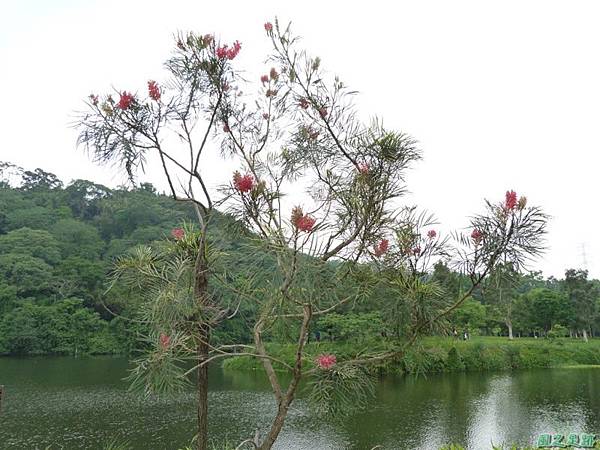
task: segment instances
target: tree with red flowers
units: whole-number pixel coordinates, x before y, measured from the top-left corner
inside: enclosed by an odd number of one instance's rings
[[[423,334],[431,330],[463,302],[499,261],[511,261],[519,267],[527,256],[539,254],[546,221],[543,213],[508,195],[502,205],[488,204],[487,212],[472,219],[468,232],[453,235],[455,243],[435,229],[432,217],[401,205],[406,170],[421,157],[415,142],[409,135],[387,129],[379,120],[364,124],[358,119],[352,99],[354,94],[340,79],[324,73],[319,60],[298,49],[298,38],[277,23],[263,26],[274,47],[255,94],[231,66],[242,46],[236,41],[232,46],[218,43],[213,36],[190,34],[178,37],[174,56],[165,63],[173,79],[166,83],[148,82],[148,95],[142,96],[119,90],[118,102],[110,95],[89,97],[88,111],[80,117],[80,140],[99,163],[118,163],[132,179],[151,153],[157,155],[173,199],[190,203],[195,210],[199,226],[176,229],[160,251],[144,248],[117,264],[116,275],[138,285],[141,273],[148,298],[142,310],[152,329],[153,350],[138,362],[133,381],[150,390],[177,386],[194,370],[198,395],[198,449],[207,448],[207,367],[211,361],[227,357],[259,357],[273,390],[276,406],[273,422],[256,447],[269,450],[277,440],[303,378],[312,378],[313,399],[330,411],[342,411],[335,399],[364,398],[368,393],[368,365],[398,357]],[[380,288],[389,294],[388,317],[402,323],[404,340],[390,350],[358,354],[344,361],[332,354],[310,355],[306,349],[307,336],[318,318],[367,299]],[[273,256],[277,266],[265,277],[248,276],[244,286],[233,285],[219,268],[220,255],[211,244],[209,225],[218,208],[233,215],[251,238],[249,246]],[[222,305],[211,287],[230,290],[259,310],[252,327],[253,345],[212,345],[209,331],[232,315],[230,305]],[[451,260],[471,278],[471,286],[457,299],[447,300],[439,286],[429,280],[431,265],[441,259]],[[202,156],[220,140],[220,152],[238,162],[239,169],[226,177],[218,190],[208,188]],[[268,352],[264,336],[279,325],[294,335],[295,349],[293,362],[281,361]],[[171,132],[184,144],[179,147],[165,144]],[[185,371],[178,362],[193,359],[193,369]],[[290,377],[285,383],[275,369],[288,370]]]
[[[94,160],[101,164],[115,164],[125,170],[132,182],[151,154],[157,156],[172,197],[178,201],[189,203],[195,209],[198,226],[172,230],[173,241],[157,253],[145,248],[117,263],[116,275],[126,279],[132,271],[145,276],[145,291],[149,296],[143,319],[151,325],[152,334],[146,338],[154,343],[154,350],[140,361],[134,373],[134,381],[152,390],[180,385],[183,376],[174,362],[191,359],[195,361],[197,397],[198,449],[207,449],[207,416],[208,368],[206,362],[211,351],[210,330],[231,315],[231,305],[219,304],[209,290],[211,255],[209,225],[214,217],[216,192],[211,192],[206,183],[206,173],[210,168],[203,166],[203,156],[211,143],[211,134],[223,124],[222,108],[229,96],[235,95],[228,87],[236,77],[231,64],[242,48],[238,41],[230,45],[217,42],[213,36],[189,33],[177,36],[174,55],[164,64],[171,77],[166,84],[149,79],[145,95],[122,90],[106,95],[89,95],[88,108],[78,119],[80,133],[78,142],[89,150]],[[234,182],[241,193],[253,187],[253,178],[240,175],[240,179]],[[177,298],[178,302],[164,305],[165,298]],[[183,145],[172,145],[172,136]],[[133,285],[140,284],[138,279],[129,278]]]
[[[222,142],[223,150],[241,157],[246,172],[260,182],[250,194],[232,191],[228,210],[246,223],[264,247],[273,253],[278,263],[271,286],[256,286],[248,296],[262,308],[254,326],[254,350],[260,355],[277,401],[277,413],[259,449],[269,449],[277,439],[302,378],[311,378],[312,398],[328,411],[341,412],[369,394],[368,366],[399,357],[423,334],[430,332],[467,299],[499,262],[512,262],[517,268],[541,252],[547,218],[538,207],[526,207],[524,196],[519,201],[513,191],[507,192],[505,201],[497,204],[487,203],[487,212],[472,218],[467,232],[444,236],[433,228],[435,221],[431,216],[398,204],[405,191],[404,178],[406,169],[421,157],[414,140],[405,134],[388,130],[379,122],[364,124],[357,118],[352,100],[353,94],[338,77],[329,77],[322,69],[320,60],[296,49],[297,39],[290,31],[277,23],[264,25],[273,45],[272,69],[260,79],[267,103],[252,111],[235,97],[225,104],[223,112],[230,129]],[[313,355],[306,354],[306,339],[316,319],[346,306],[362,301],[379,288],[393,298],[385,307],[391,320],[402,321],[405,339],[392,350],[366,352],[344,361],[331,354]],[[448,299],[440,286],[430,280],[432,265],[439,260],[449,260],[472,280],[458,299]],[[263,334],[282,323],[296,333],[295,359],[292,364],[274,363],[263,341]],[[294,205],[288,216],[284,213],[293,203],[283,195],[300,183],[307,187],[303,205]],[[273,365],[290,372],[291,381],[283,385]],[[271,131],[272,135],[257,133],[257,130]]]

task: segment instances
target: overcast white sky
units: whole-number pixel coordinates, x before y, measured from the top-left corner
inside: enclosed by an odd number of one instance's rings
[[[437,214],[444,232],[467,225],[466,217],[480,210],[483,198],[501,200],[506,189],[513,189],[552,214],[547,255],[532,267],[548,275],[563,276],[565,268],[584,267],[583,247],[591,276],[600,277],[598,150],[600,143],[600,3],[593,1],[464,1],[454,0],[374,1],[226,1],[0,0],[0,161],[9,161],[29,169],[39,167],[54,173],[66,181],[80,177],[114,187],[124,179],[111,170],[95,167],[75,145],[76,132],[68,127],[73,112],[90,92],[107,92],[111,86],[143,91],[148,78],[161,79],[161,67],[172,46],[172,34],[178,30],[213,32],[226,41],[241,40],[243,47],[237,65],[260,74],[269,47],[262,24],[277,15],[284,21],[291,20],[309,52],[322,58],[325,67],[361,93],[358,102],[366,118],[375,115],[384,118],[386,126],[407,132],[418,139],[425,158],[408,176],[411,193],[409,200]],[[163,189],[162,178],[151,170],[146,178]]]

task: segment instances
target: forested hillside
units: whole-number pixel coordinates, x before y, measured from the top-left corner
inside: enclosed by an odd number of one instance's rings
[[[136,304],[135,294],[117,286],[107,292],[109,274],[114,260],[137,245],[167,238],[172,229],[193,218],[191,208],[159,194],[151,184],[145,184],[133,189],[124,188],[112,189],[84,180],[75,180],[66,185],[54,175],[39,169],[29,172],[4,164],[4,179],[0,185],[0,353],[8,354],[81,353],[120,353],[130,351],[135,342],[135,322],[126,323]],[[225,224],[212,223],[217,230],[222,229],[224,233],[217,233],[219,247],[226,251],[234,249],[237,241],[228,238]],[[230,321],[223,333],[235,332],[240,323],[241,319]],[[9,170],[18,177],[8,177]]]
[[[169,238],[172,229],[194,219],[191,208],[162,195],[149,183],[138,187],[113,189],[85,180],[74,180],[66,185],[54,175],[37,168],[33,173],[4,163],[0,172],[0,354],[29,354],[128,353],[136,346],[135,322],[131,321],[136,307],[136,295],[118,285],[107,291],[109,276],[114,259],[138,245]],[[586,271],[568,270],[564,280],[543,279],[539,273],[519,274],[501,265],[480,290],[450,317],[438,333],[469,335],[560,336],[586,337],[600,332],[600,291],[598,282],[588,280]],[[384,292],[375,292],[363,303],[346,306],[336,314],[323,317],[312,332],[314,337],[339,341],[361,341],[402,336],[403,323],[388,323],[385,307],[402,307],[402,298],[391,303]],[[218,237],[212,243],[228,256],[224,260],[234,278],[240,266],[251,260],[257,274],[268,275],[269,259],[244,256],[244,237],[232,230],[233,219],[223,215],[212,224]],[[254,313],[253,305],[243,302],[237,314],[215,333],[217,341],[247,342],[251,334],[246,324]],[[464,280],[442,263],[438,263],[431,275],[444,289],[449,297],[458,295]],[[273,329],[270,336],[272,340],[285,341],[289,330]],[[222,296],[233,294],[219,291]]]

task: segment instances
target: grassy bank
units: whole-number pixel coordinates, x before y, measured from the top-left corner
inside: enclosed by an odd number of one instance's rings
[[[586,343],[580,340],[568,339],[545,339],[517,338],[511,341],[506,338],[492,337],[474,337],[466,342],[450,338],[430,337],[424,339],[400,359],[375,366],[373,370],[383,373],[410,374],[473,371],[490,371],[554,367],[571,367],[600,365],[600,339],[594,339]],[[333,353],[341,360],[349,359],[360,353],[370,353],[376,351],[393,349],[393,344],[382,341],[370,343],[360,343],[312,342],[307,345],[307,364],[311,364],[315,356],[322,353]],[[274,357],[291,365],[294,358],[294,346],[289,344],[278,344],[272,343],[267,345],[269,353]],[[229,370],[240,369],[252,370],[262,368],[260,361],[255,358],[230,358],[224,362],[224,368]]]

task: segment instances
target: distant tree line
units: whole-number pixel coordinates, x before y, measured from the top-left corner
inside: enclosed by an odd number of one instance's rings
[[[136,292],[118,285],[107,291],[107,280],[115,259],[139,245],[165,240],[173,229],[194,218],[192,209],[161,194],[150,184],[112,189],[86,180],[74,180],[66,185],[54,175],[39,169],[28,171],[7,163],[0,163],[0,354],[33,354],[128,353],[137,345],[135,323],[130,320],[139,302]],[[500,265],[483,285],[458,309],[452,314],[437,333],[462,336],[467,334],[550,337],[569,336],[587,339],[600,333],[600,282],[589,279],[585,270],[567,270],[563,279],[543,278],[539,272],[519,274],[509,265]],[[345,305],[336,313],[319,319],[311,338],[341,341],[359,341],[384,338],[401,338],[407,324],[390,320],[385,310],[391,292],[373,290],[369,300],[358,305]],[[213,242],[226,257],[221,259],[229,266],[231,280],[249,272],[247,265],[251,263],[258,273],[267,274],[274,263],[266,252],[264,257],[250,256],[244,241],[250,237],[231,230],[235,221],[230,216],[220,215],[214,223]],[[249,326],[256,314],[253,304],[242,302],[235,318],[216,331],[215,340],[222,343],[250,341],[252,331]],[[439,262],[429,276],[454,299],[468,282],[443,262]],[[268,340],[286,342],[295,332],[288,327],[274,328],[265,336]]]

